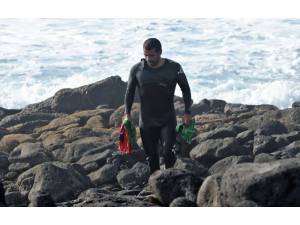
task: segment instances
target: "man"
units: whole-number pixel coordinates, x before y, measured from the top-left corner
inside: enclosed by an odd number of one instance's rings
[[[191,108],[192,102],[190,88],[187,80],[182,68],[179,63],[166,58],[161,57],[162,51],[161,44],[159,40],[155,38],[149,38],[143,43],[144,58],[132,67],[130,73],[125,98],[125,110],[124,119],[131,119],[130,114],[134,98],[136,86],[137,87],[141,102],[140,109],[139,122],[140,132],[144,148],[150,168],[151,173],[160,169],[159,163],[158,142],[160,140],[162,144],[163,154],[166,169],[172,167],[175,162],[176,158],[172,150],[174,144],[176,139],[176,115],[173,101],[176,84],[178,83],[182,91],[185,105],[185,112],[183,118],[183,122],[187,124],[191,123]]]

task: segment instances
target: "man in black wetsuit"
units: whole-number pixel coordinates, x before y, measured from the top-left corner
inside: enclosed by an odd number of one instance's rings
[[[125,98],[125,113],[123,117],[131,120],[130,113],[134,98],[136,86],[137,87],[141,102],[140,109],[139,122],[140,132],[144,148],[151,171],[151,173],[160,169],[159,163],[158,142],[161,140],[164,160],[166,169],[172,167],[175,162],[176,158],[172,150],[176,139],[176,115],[173,101],[176,84],[179,84],[182,91],[185,105],[185,112],[183,118],[183,122],[187,124],[191,123],[191,108],[192,102],[190,88],[184,72],[180,64],[169,59],[161,57],[162,50],[160,41],[155,38],[149,38],[144,42],[143,47],[145,57],[131,68]]]

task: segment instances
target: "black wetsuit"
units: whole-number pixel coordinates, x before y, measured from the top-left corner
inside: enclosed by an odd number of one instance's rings
[[[172,150],[176,137],[175,129],[176,125],[176,115],[173,101],[176,84],[179,84],[182,91],[185,105],[185,114],[191,114],[191,106],[192,102],[190,88],[183,70],[179,63],[166,58],[164,64],[158,68],[150,68],[144,58],[132,67],[130,73],[125,98],[125,112],[129,115],[132,107],[136,87],[137,87],[141,102],[140,108],[139,123],[140,131],[143,144],[149,163],[152,172],[159,169],[159,156],[157,148],[158,141],[161,140],[166,168],[171,167],[175,161],[175,156]]]

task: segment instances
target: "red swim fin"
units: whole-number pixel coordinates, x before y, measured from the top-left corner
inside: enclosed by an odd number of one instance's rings
[[[120,128],[119,137],[119,150],[126,154],[131,154],[132,152],[132,146],[129,141],[128,134],[125,128],[123,123],[122,123]]]

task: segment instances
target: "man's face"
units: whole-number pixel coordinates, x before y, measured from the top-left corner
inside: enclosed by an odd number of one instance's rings
[[[161,51],[157,52],[156,51],[155,49],[151,50],[148,50],[144,49],[144,55],[147,62],[149,64],[152,66],[156,66],[159,62],[160,61]]]

